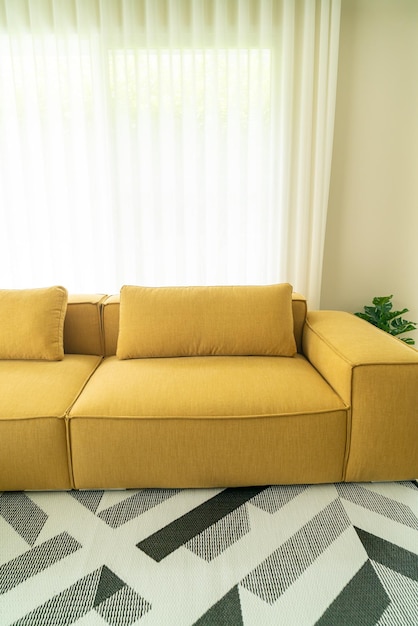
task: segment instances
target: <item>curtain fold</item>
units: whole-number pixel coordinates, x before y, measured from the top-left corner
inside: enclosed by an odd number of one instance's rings
[[[20,287],[62,283],[71,291],[117,292],[122,284],[164,285],[187,284],[257,284],[287,281],[309,298],[310,306],[318,306],[331,158],[337,70],[340,0],[0,0],[0,287]]]

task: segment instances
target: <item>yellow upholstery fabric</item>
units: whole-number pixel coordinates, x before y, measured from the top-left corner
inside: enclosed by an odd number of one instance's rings
[[[310,311],[306,319],[306,300],[293,292],[290,321],[299,354],[292,358],[234,355],[188,356],[195,351],[219,349],[230,351],[248,350],[278,339],[273,328],[281,313],[269,317],[270,297],[276,304],[274,286],[255,288],[187,288],[198,305],[189,310],[183,301],[184,288],[163,295],[160,314],[152,318],[155,290],[151,290],[145,321],[148,325],[146,335],[133,333],[135,343],[139,337],[142,349],[151,336],[159,352],[168,350],[172,358],[116,358],[121,296],[70,296],[64,328],[66,355],[58,361],[33,356],[40,345],[30,339],[30,330],[42,333],[47,311],[37,300],[46,291],[45,300],[54,305],[56,294],[42,289],[0,293],[0,347],[10,356],[0,359],[0,490],[93,488],[200,487],[411,479],[418,477],[418,351],[355,316],[337,311]],[[187,343],[186,356],[172,356],[181,342]],[[17,358],[16,346],[32,356]],[[55,328],[59,327],[57,308],[52,307]],[[225,305],[231,293],[239,293],[230,306]],[[198,343],[189,336],[197,329],[201,334]],[[136,314],[124,321],[137,323]],[[103,359],[94,353],[114,355]],[[175,331],[179,334],[172,339],[166,335]],[[216,295],[216,307],[209,300]],[[59,295],[67,303],[66,292]],[[255,312],[255,302],[263,305]]]
[[[264,286],[188,287],[157,288],[125,286],[121,289],[120,320],[117,354],[119,359],[208,355],[261,355],[292,356],[297,352],[293,331],[292,300],[292,287],[288,284]]]
[[[315,311],[309,313],[303,336],[303,346],[306,356],[347,404],[351,405],[350,418],[348,428],[350,443],[346,455],[346,467],[344,477],[346,481],[403,480],[418,477],[418,352],[404,343],[353,315],[337,311]]]
[[[120,298],[119,293],[106,298],[103,304],[103,309],[102,313],[103,317],[104,351],[105,356],[111,356],[116,354],[119,329]]]
[[[310,413],[338,409],[344,406],[339,398],[302,356],[298,355],[293,359],[266,357],[180,357],[168,359],[155,358],[120,361],[112,357],[105,360],[87,386],[71,411],[71,416],[101,416],[146,417],[151,416],[172,417],[231,416],[296,414],[306,411]]]
[[[369,480],[375,481],[412,479],[418,475],[418,362],[406,364],[378,364],[355,368],[353,372],[353,402],[351,432],[351,443],[346,472],[346,480],[350,482]]]
[[[64,348],[66,354],[104,355],[104,345],[101,312],[106,296],[98,294],[92,294],[90,295],[70,295],[68,299],[68,304],[64,327]]]
[[[63,339],[63,328],[68,296],[67,291],[61,286],[47,288],[15,290],[0,290],[0,359],[59,360],[63,359],[64,354]]]
[[[0,361],[0,490],[47,489],[70,489],[71,483],[67,445],[65,415],[100,362],[100,357],[76,355],[66,355],[62,361]]]
[[[120,295],[116,294],[108,297],[104,300],[102,313],[103,317],[104,349],[105,356],[111,356],[116,354],[119,328]],[[300,294],[292,292],[292,302],[294,333],[298,352],[302,354],[302,334],[307,312],[307,305],[306,298]]]
[[[298,353],[302,353],[302,343],[303,329],[305,322],[307,314],[307,302],[305,297],[293,291],[292,296],[292,306],[294,329],[294,335],[296,343]]]
[[[6,421],[0,420],[1,431],[0,446],[0,490],[9,491],[32,490],[67,490],[72,488],[67,451],[65,419],[39,417],[31,420],[12,420]]]
[[[74,482],[77,488],[160,486],[211,486],[278,483],[341,481],[346,440],[346,406],[302,356],[292,358],[256,357],[197,357],[162,359],[142,359],[121,361],[114,357],[106,359],[89,382],[69,414],[69,429],[73,459]]]

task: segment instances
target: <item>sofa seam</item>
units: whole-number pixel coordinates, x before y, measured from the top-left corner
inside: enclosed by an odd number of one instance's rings
[[[58,360],[63,360],[65,355],[64,334],[64,329],[65,319],[67,311],[68,305],[68,291],[63,287],[59,287],[61,291],[61,295],[60,316],[58,325],[59,333],[59,340],[60,352],[62,355]]]
[[[351,448],[352,416],[353,386],[353,371],[356,365],[353,361],[349,359],[341,352],[321,333],[312,327],[307,317],[305,321],[305,325],[308,329],[314,335],[327,346],[328,349],[350,367],[350,376],[351,380],[350,385],[350,402],[348,406],[330,383],[315,366],[308,358],[308,360],[311,364],[321,375],[325,379],[328,384],[338,396],[346,407],[346,438],[344,454],[342,466],[342,481],[346,482],[347,469],[350,456]],[[305,334],[305,330],[304,328],[303,334]]]
[[[309,330],[325,344],[333,353],[337,355],[345,362],[351,366],[354,366],[354,362],[336,348],[334,344],[328,340],[325,336],[312,326],[307,318],[305,322],[305,326],[307,326]]]
[[[334,354],[338,355],[341,359],[352,367],[352,368],[368,366],[389,365],[418,365],[418,361],[402,361],[388,360],[377,362],[372,360],[368,361],[360,362],[355,361],[349,358],[342,352],[328,339],[320,332],[312,326],[308,319],[306,319],[305,324],[313,334],[321,340]],[[393,339],[397,339],[397,341],[402,341],[394,336]],[[405,346],[414,349],[406,343]]]
[[[86,414],[80,415],[69,415],[68,420],[89,419],[98,419],[102,420],[106,419],[117,420],[156,420],[160,419],[169,420],[181,420],[200,421],[204,420],[213,421],[229,420],[233,421],[244,420],[272,419],[288,417],[315,416],[340,413],[341,411],[345,412],[351,408],[336,394],[343,404],[341,408],[334,408],[328,410],[324,409],[313,411],[302,411],[291,413],[278,413],[234,415],[193,415],[189,416],[181,415],[146,415],[142,416],[138,415],[90,415]]]
[[[100,345],[101,353],[100,355],[103,359],[105,355],[105,349],[104,326],[104,322],[103,318],[104,304],[108,296],[103,294],[98,304],[98,319],[100,335]]]
[[[72,457],[72,453],[71,436],[69,430],[69,422],[66,416],[65,421],[66,440],[67,458],[67,462],[70,481],[71,489],[75,489],[75,485],[73,467]]]
[[[346,482],[349,462],[350,461],[352,442],[352,430],[353,408],[353,394],[354,372],[354,367],[351,370],[350,397],[350,406],[347,413],[346,432],[346,444],[344,457],[343,464],[343,482]]]
[[[75,488],[74,469],[73,465],[72,448],[70,424],[70,417],[69,413],[78,399],[81,395],[88,383],[102,362],[104,357],[96,354],[98,361],[93,369],[85,380],[75,397],[66,410],[63,417],[64,417],[66,433],[66,438],[67,458],[70,480],[71,485],[73,490]]]

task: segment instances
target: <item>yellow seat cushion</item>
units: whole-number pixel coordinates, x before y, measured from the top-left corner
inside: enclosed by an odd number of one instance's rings
[[[70,489],[72,485],[70,467],[67,451],[67,441],[65,415],[100,362],[101,358],[93,356],[67,355],[60,361],[0,361],[0,490],[49,489]]]
[[[14,290],[0,290],[0,359],[60,360],[64,358],[63,330],[68,298],[66,289],[59,286],[46,288]]]
[[[295,356],[296,346],[293,329],[292,287],[288,284],[261,286],[177,287],[160,288],[125,286],[121,289],[119,333],[116,353],[119,359],[216,355],[252,355]]]
[[[347,407],[303,357],[298,355],[293,359],[278,357],[192,357],[141,359],[120,361],[115,356],[105,359],[69,413],[69,431],[73,454],[74,481],[77,488],[132,487],[194,487],[303,482],[328,482],[341,480],[346,441]]]
[[[303,356],[297,355],[293,360],[276,357],[182,357],[166,359],[157,358],[120,361],[112,357],[105,359],[78,399],[71,412],[71,416],[130,417],[212,417],[296,414],[303,412],[310,413],[340,409],[344,404]]]

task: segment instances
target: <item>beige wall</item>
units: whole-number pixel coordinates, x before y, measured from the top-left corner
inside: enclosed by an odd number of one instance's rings
[[[334,146],[323,272],[321,307],[357,311],[370,302],[375,295],[394,295],[394,305],[411,309],[407,318],[418,322],[418,0],[342,0],[340,52]],[[418,331],[412,334],[418,345]]]

